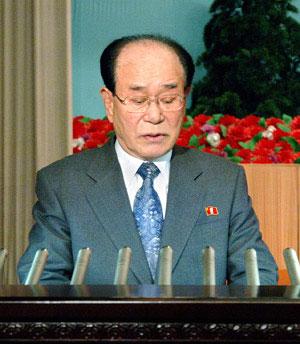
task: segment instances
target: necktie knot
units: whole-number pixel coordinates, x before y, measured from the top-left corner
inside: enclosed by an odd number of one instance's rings
[[[137,172],[143,179],[144,181],[147,177],[150,178],[152,181],[160,172],[159,168],[152,162],[145,162],[147,163],[142,163]]]

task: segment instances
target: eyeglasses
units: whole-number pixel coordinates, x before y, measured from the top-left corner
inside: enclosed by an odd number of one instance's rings
[[[138,113],[146,112],[149,107],[151,102],[155,101],[159,107],[163,112],[172,111],[177,111],[183,108],[185,99],[185,97],[176,94],[164,95],[157,96],[152,98],[145,96],[129,96],[123,99],[122,99],[116,94],[114,94],[119,101],[127,107],[128,112],[140,112]]]

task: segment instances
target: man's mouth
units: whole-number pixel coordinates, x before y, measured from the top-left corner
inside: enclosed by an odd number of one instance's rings
[[[143,138],[148,141],[150,142],[157,143],[155,142],[160,142],[164,139],[166,135],[164,134],[159,133],[157,134],[147,134],[143,135]]]

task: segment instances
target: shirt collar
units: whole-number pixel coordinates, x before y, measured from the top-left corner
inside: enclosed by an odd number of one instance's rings
[[[125,165],[127,170],[131,175],[135,175],[138,169],[142,163],[146,161],[131,155],[124,150],[116,138],[115,144],[115,148],[116,152],[119,162],[121,165],[121,167]],[[151,161],[158,167],[162,174],[163,174],[167,173],[167,169],[169,169],[169,166],[172,154],[172,150],[169,151],[163,155]]]

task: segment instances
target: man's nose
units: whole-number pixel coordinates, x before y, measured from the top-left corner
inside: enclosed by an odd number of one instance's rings
[[[161,110],[158,102],[157,99],[151,99],[153,100],[149,100],[149,102],[147,110],[145,112],[145,117],[144,115],[145,120],[155,124],[161,122],[163,118],[163,114]]]

